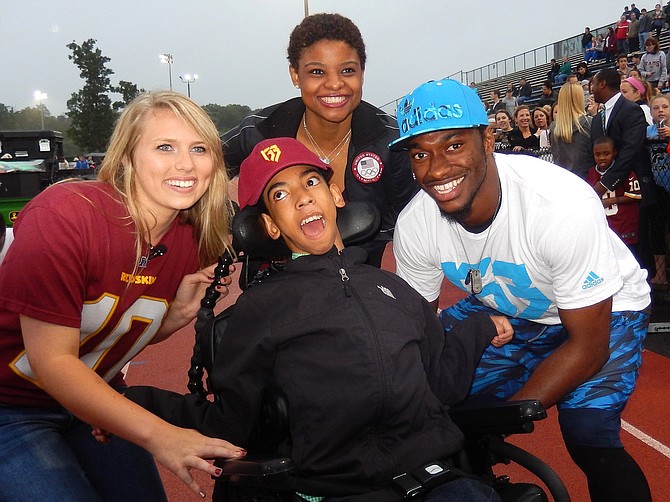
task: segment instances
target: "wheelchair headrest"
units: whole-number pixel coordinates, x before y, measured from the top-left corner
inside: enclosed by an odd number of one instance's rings
[[[283,239],[272,240],[266,232],[260,216],[261,212],[257,206],[249,206],[237,213],[232,221],[233,246],[237,253],[244,252],[247,256],[270,259],[279,258],[290,256],[290,252]],[[349,202],[343,207],[337,209],[337,223],[343,242],[345,246],[354,245],[370,239],[377,233],[380,223],[380,217],[378,209],[370,203],[362,201]]]

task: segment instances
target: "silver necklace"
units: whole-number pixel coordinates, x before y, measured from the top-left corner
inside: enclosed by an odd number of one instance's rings
[[[502,195],[502,190],[499,184],[499,196],[496,210],[487,229],[487,233],[476,268],[473,268],[473,264],[470,260],[459,230],[456,227],[456,232],[464,252],[469,265],[470,265],[465,281],[465,285],[470,287],[471,294],[480,294],[483,288],[482,283],[481,271],[479,270],[485,249],[489,239],[494,221],[501,207]]]
[[[325,164],[329,164],[338,157],[343,149],[346,142],[351,135],[351,127],[349,130],[335,148],[327,156],[325,153],[320,147],[309,131],[306,124],[305,115],[303,115],[303,127],[309,140],[317,152],[316,152],[319,157]]]

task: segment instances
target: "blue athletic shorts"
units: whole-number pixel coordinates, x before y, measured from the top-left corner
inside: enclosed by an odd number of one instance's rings
[[[577,418],[584,415],[567,412],[561,424],[566,442],[572,434],[574,442],[582,444],[586,442],[582,436],[596,437],[606,428],[616,432],[616,441],[611,437],[593,446],[606,446],[618,441],[618,427],[604,426],[613,422],[618,423],[620,414],[634,389],[641,361],[642,346],[649,323],[649,311],[639,311],[612,312],[611,318],[610,358],[597,374],[560,400],[557,406],[559,410],[593,410],[587,413],[592,418],[588,420]],[[485,350],[476,371],[470,394],[474,396],[494,396],[500,399],[507,399],[519,390],[529,378],[537,366],[569,337],[563,325],[545,325],[518,318],[508,318],[514,329],[513,340],[498,349],[491,344]],[[474,296],[470,296],[441,312],[440,316],[447,331],[456,322],[476,312],[484,312],[494,315],[504,315],[489,307],[485,306]],[[584,422],[591,422],[594,428],[587,433],[584,429]],[[602,417],[593,421],[594,416]]]

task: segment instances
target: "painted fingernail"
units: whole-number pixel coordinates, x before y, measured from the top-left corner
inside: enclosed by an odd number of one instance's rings
[[[219,468],[215,470],[215,474],[216,476],[220,476],[222,472],[222,470],[223,469]]]

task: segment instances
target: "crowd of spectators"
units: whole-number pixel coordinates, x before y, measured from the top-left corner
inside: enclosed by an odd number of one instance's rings
[[[661,49],[659,39],[662,30],[670,28],[670,0],[666,5],[656,4],[653,10],[638,9],[634,3],[625,7],[617,22],[606,28],[606,33],[593,33],[587,26],[580,40],[584,58],[573,70],[572,63],[566,55],[559,61],[551,58],[545,81],[540,85],[539,93],[535,93],[530,82],[522,76],[517,83],[507,82],[502,99],[502,90],[492,90],[488,100],[483,98],[488,114],[492,117],[491,122],[498,129],[505,129],[497,125],[497,112],[505,107],[508,113],[511,129],[518,127],[514,118],[518,105],[528,104],[531,117],[530,127],[538,136],[545,127],[536,127],[534,118],[536,110],[543,110],[549,114],[547,130],[552,121],[559,90],[565,82],[577,82],[581,84],[584,95],[584,109],[588,112],[588,100],[593,73],[589,65],[596,64],[601,68],[611,64],[620,73],[622,80],[622,92],[624,96],[641,105],[650,125],[652,121],[649,102],[659,91],[667,90],[670,70],[670,51],[666,52]],[[472,82],[471,87],[476,88],[476,84]],[[499,134],[500,139],[507,137]]]

